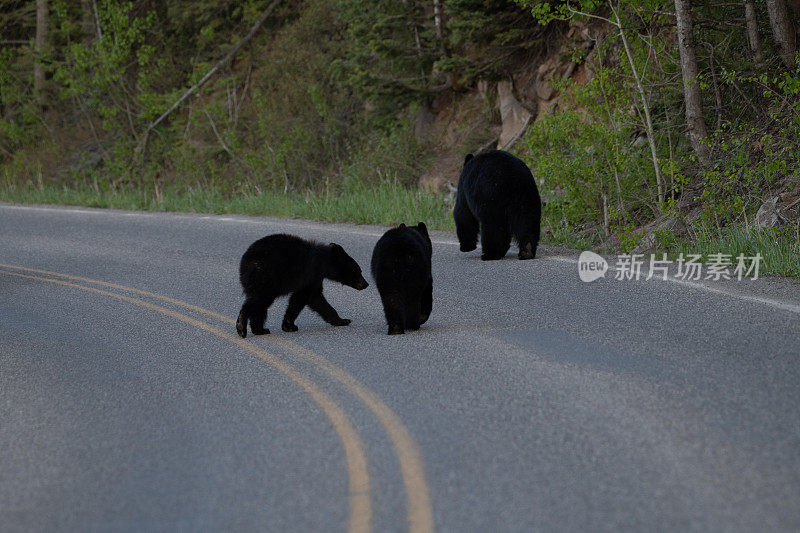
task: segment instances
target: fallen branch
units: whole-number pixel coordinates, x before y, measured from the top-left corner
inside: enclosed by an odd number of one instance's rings
[[[189,89],[166,111],[159,117],[148,125],[141,138],[138,152],[143,153],[146,147],[150,132],[169,115],[177,109],[192,94],[200,88],[223,67],[229,63],[243,45],[250,41],[257,31],[263,24],[275,8],[279,4],[280,0],[274,0],[253,26],[245,37],[241,40],[196,84]]]
[[[522,126],[512,139],[511,139],[503,146],[498,149],[508,150],[523,136],[527,129],[527,128],[531,122],[531,118],[530,114]]]
[[[232,157],[234,155],[231,150],[224,141],[216,128],[215,123],[212,117],[208,112],[208,111],[204,109],[204,112],[210,123],[212,130],[223,149]]]

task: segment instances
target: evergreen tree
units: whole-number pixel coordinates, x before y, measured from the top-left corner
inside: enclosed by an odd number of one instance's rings
[[[338,64],[346,74],[347,80],[360,96],[381,111],[392,112],[430,92],[437,82],[437,74],[432,70],[439,53],[437,46],[432,16],[428,15],[423,4],[415,0],[382,0],[366,3],[354,0],[343,0],[339,3],[341,20],[346,24],[351,43],[347,61]]]
[[[530,10],[522,7],[512,1],[504,0],[448,0],[445,4],[448,31],[447,40],[450,56],[438,60],[437,65],[442,71],[457,72],[460,76],[460,84],[469,84],[477,78],[494,79],[510,74],[509,70],[515,59],[528,50],[541,44],[542,29],[531,15]]]

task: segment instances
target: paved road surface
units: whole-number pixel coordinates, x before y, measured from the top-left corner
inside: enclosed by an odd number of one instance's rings
[[[232,324],[243,300],[237,278],[238,259],[251,242],[271,232],[286,232],[343,245],[368,273],[370,254],[382,228],[266,219],[0,205],[0,531],[607,531],[800,531],[800,288],[792,281],[731,282],[709,286],[658,281],[579,280],[574,257],[544,247],[535,261],[481,262],[478,251],[461,255],[452,235],[434,232],[434,309],[430,321],[418,332],[388,337],[375,285],[362,292],[326,283],[327,298],[352,325],[333,329],[307,309],[299,316],[297,334],[279,331],[286,299],[276,301],[267,323],[273,335],[239,339]]]

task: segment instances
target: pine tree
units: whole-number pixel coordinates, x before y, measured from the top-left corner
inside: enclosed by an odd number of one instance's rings
[[[444,4],[447,17],[447,45],[451,56],[440,59],[437,65],[441,70],[458,72],[464,84],[470,84],[475,78],[495,79],[509,74],[509,69],[514,59],[526,50],[541,44],[539,34],[542,29],[531,15],[530,10],[511,1],[501,0],[449,0]]]
[[[415,0],[383,0],[365,3],[353,0],[345,0],[340,3],[340,17],[346,25],[351,42],[348,60],[339,65],[346,73],[348,83],[355,88],[359,95],[380,111],[391,112],[400,108],[428,93],[437,84],[437,76],[432,67],[439,53],[432,18],[427,16],[425,5]]]

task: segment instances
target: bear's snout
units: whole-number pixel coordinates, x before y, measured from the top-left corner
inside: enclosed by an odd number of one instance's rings
[[[361,278],[354,287],[354,288],[358,290],[362,290],[368,287],[368,283],[362,276]]]

